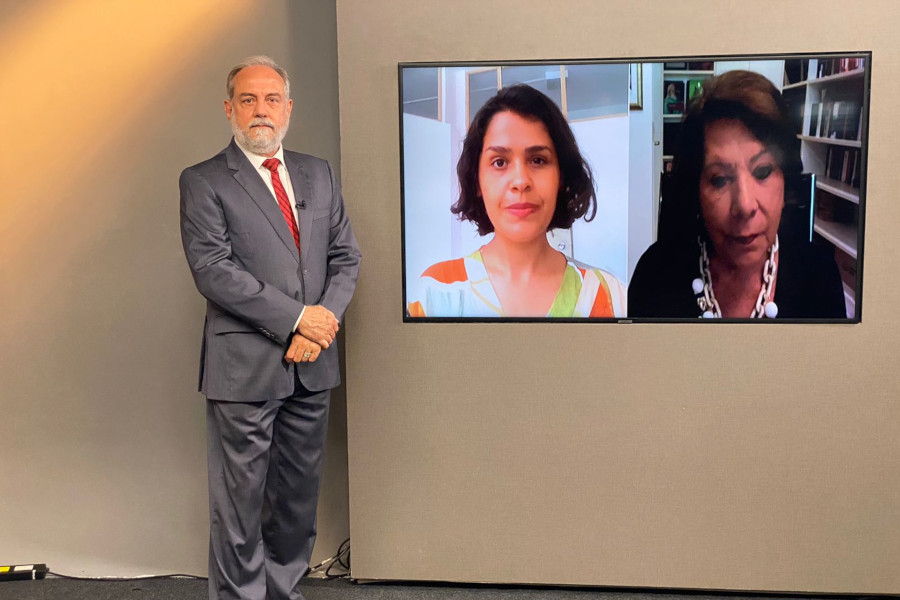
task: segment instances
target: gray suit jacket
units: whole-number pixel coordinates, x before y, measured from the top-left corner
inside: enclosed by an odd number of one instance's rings
[[[341,193],[328,162],[308,155],[284,151],[285,162],[298,206],[302,259],[274,197],[234,140],[217,156],[184,170],[180,178],[182,240],[185,253],[198,290],[208,301],[201,356],[200,389],[209,399],[251,402],[283,398],[293,394],[295,369],[303,385],[311,391],[325,390],[340,384],[337,343],[324,350],[315,363],[286,364],[283,359],[295,322],[304,305],[322,304],[341,319],[353,295],[361,256],[346,214]]]

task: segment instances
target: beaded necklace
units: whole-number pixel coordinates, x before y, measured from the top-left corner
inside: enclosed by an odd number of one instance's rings
[[[692,280],[692,288],[697,300],[697,304],[701,311],[700,318],[722,318],[721,310],[714,294],[705,240],[698,236],[698,243],[700,247],[699,269],[701,277]],[[763,268],[761,288],[754,308],[749,318],[775,318],[778,312],[778,308],[774,301],[769,299],[776,279],[777,271],[776,255],[779,249],[779,242],[776,234],[775,243],[769,247],[768,256]]]

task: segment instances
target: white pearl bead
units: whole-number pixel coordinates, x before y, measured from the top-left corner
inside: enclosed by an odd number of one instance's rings
[[[695,295],[698,295],[702,293],[704,286],[703,281],[699,278],[695,278],[692,282],[692,288]]]
[[[711,311],[704,311],[702,315],[703,318],[709,319],[714,318],[714,313]]]
[[[767,318],[775,318],[778,313],[778,308],[775,303],[770,301],[765,304],[764,311]]]

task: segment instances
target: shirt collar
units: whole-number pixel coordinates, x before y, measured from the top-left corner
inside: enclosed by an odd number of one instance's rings
[[[264,169],[263,162],[269,158],[269,157],[259,155],[252,152],[243,147],[235,137],[235,142],[238,147],[244,154],[256,170]],[[286,168],[284,158],[283,145],[280,145],[278,149],[272,158],[277,158],[280,162],[280,164]]]

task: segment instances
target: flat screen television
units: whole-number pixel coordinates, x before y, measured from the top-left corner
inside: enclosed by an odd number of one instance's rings
[[[838,53],[484,62],[400,63],[399,69],[403,322],[656,322],[859,323],[861,311],[871,51]]]

